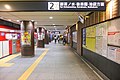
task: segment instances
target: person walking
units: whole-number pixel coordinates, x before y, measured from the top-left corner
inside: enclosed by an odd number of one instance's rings
[[[55,43],[56,45],[57,40],[57,36],[56,35],[54,37]]]
[[[66,43],[66,39],[64,35],[63,37],[63,45],[67,44]]]
[[[57,40],[58,38],[58,44],[60,40],[60,36],[58,36]]]

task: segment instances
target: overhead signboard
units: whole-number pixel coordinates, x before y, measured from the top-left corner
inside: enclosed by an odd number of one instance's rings
[[[57,10],[68,11],[72,11],[70,10],[75,11],[79,11],[92,10],[99,10],[97,11],[101,10],[105,10],[105,5],[106,7],[105,2],[101,1],[73,1],[69,2],[65,1],[63,2],[48,2],[48,10]]]
[[[9,10],[4,7],[4,6],[6,3],[6,2],[0,2],[0,11],[72,11],[70,12],[75,11],[73,12],[77,11],[75,12],[86,11],[105,11],[106,9],[106,3],[103,1],[86,1],[80,0],[82,1],[78,0],[80,1],[35,1],[37,2],[31,1],[33,2],[25,1],[21,1],[17,2],[11,1],[13,2],[7,2],[8,5],[12,8]]]

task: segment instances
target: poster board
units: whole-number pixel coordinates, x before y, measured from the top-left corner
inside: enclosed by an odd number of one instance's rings
[[[103,36],[102,41],[103,42],[102,45],[102,56],[107,57],[108,55],[108,51],[107,40],[107,36]]]
[[[114,61],[120,64],[120,48],[111,46],[108,46],[108,57],[109,59]]]
[[[94,52],[96,51],[96,47],[95,49],[96,45],[96,26],[92,26],[87,28],[86,29],[86,48]]]
[[[84,27],[83,32],[83,43],[82,43],[84,47],[86,44],[86,29]]]
[[[70,33],[68,33],[68,43],[70,43]]]
[[[96,37],[96,53],[100,54],[101,56],[103,52],[102,50],[103,48],[102,47],[103,41],[103,37]]]
[[[44,33],[38,33],[38,40],[43,40],[45,37]]]
[[[108,32],[108,44],[118,46],[120,46],[120,19],[114,19],[116,20],[109,21]]]
[[[73,32],[72,31],[73,41],[73,42],[77,43],[77,31]]]
[[[96,53],[97,53],[105,57],[107,57],[107,22],[99,24],[98,24],[96,28]]]
[[[94,52],[96,51],[96,47],[95,49],[96,43],[95,44],[96,40],[95,38],[94,38],[86,38],[86,48]]]
[[[86,37],[91,37],[89,38],[94,37],[96,36],[96,26],[92,26],[87,28],[86,29]]]
[[[29,30],[27,31],[22,31],[21,33],[21,37],[22,45],[31,45],[31,31]]]
[[[96,28],[96,36],[103,36],[103,28],[99,23]]]

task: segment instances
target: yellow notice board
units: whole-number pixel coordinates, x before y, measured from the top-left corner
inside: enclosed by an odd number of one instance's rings
[[[86,28],[86,48],[94,52],[96,51],[96,26],[93,26]]]
[[[96,35],[96,26],[93,26],[86,28],[86,37],[95,37]]]
[[[96,51],[96,46],[95,48],[96,44],[96,39],[94,38],[86,38],[86,48],[94,52]]]
[[[94,38],[86,38],[86,48],[94,52],[96,51],[96,46],[95,48],[96,44],[96,39]]]

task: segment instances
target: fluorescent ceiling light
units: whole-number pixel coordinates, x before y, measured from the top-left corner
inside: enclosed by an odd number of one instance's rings
[[[53,19],[52,15],[50,18],[49,16],[49,19]]]
[[[34,20],[30,20],[33,22],[34,22]]]
[[[55,25],[54,27],[56,27]]]
[[[18,22],[20,22],[20,20],[15,20]]]
[[[4,7],[9,10],[11,9],[11,6],[7,4],[5,4]]]
[[[55,25],[54,23],[53,25]]]
[[[106,2],[110,2],[112,0],[106,0]]]
[[[8,21],[13,21],[10,19],[8,19]]]

